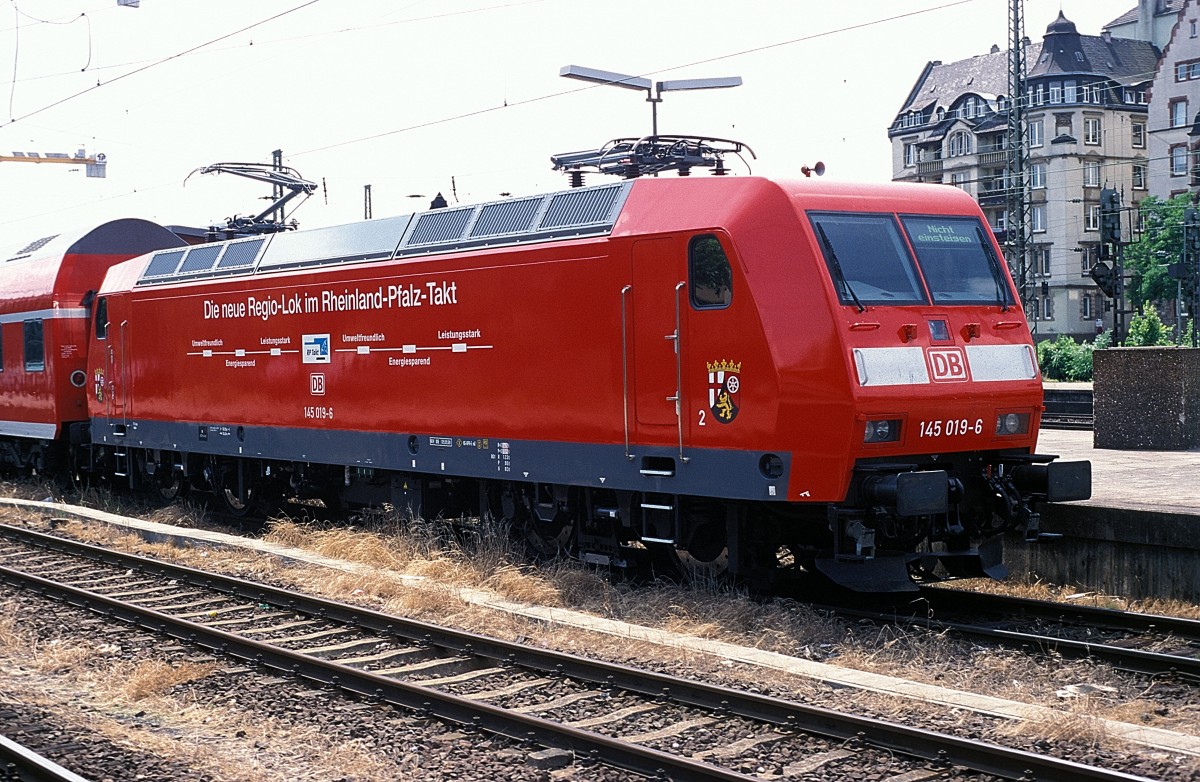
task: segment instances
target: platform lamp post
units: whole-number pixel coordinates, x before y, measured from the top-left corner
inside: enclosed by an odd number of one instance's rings
[[[598,84],[603,84],[628,89],[647,92],[647,101],[652,105],[652,136],[658,136],[657,105],[662,102],[662,92],[728,88],[742,85],[741,76],[661,81],[653,82],[647,78],[567,64],[560,69],[560,76]]]

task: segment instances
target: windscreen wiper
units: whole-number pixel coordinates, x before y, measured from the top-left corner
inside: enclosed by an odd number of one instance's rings
[[[997,298],[997,302],[1001,307],[1001,312],[1007,312],[1009,308],[1007,297],[1002,284],[998,260],[992,250],[991,244],[986,240],[981,229],[976,225],[975,230],[978,238],[987,258],[996,291]]]
[[[836,253],[821,224],[814,221],[818,232],[821,238],[837,278],[837,281],[842,287],[852,298],[857,307],[859,312],[865,312],[866,308],[859,299],[845,275]]]

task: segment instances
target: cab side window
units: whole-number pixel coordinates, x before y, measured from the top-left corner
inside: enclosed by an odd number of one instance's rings
[[[23,322],[24,340],[24,364],[26,371],[45,371],[45,360],[43,326],[43,319],[31,319]]]
[[[97,339],[105,339],[108,325],[107,302],[107,298],[101,298],[96,301],[94,332]]]
[[[732,299],[732,270],[727,256],[717,237],[713,233],[694,236],[689,243],[689,267],[690,295],[692,306],[698,309],[716,309],[728,307]]]

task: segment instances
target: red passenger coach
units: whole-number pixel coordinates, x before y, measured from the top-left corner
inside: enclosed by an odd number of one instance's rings
[[[174,234],[150,222],[132,219],[110,221],[85,232],[47,236],[14,248],[0,258],[0,464],[38,470],[53,463],[71,422],[87,427],[86,354],[89,336],[89,306],[109,266],[154,250],[182,243]]]
[[[621,565],[660,554],[765,582],[816,571],[860,589],[911,589],[913,579],[1001,573],[998,535],[1014,528],[1036,537],[1038,500],[1076,499],[1090,492],[1089,465],[1034,455],[1043,394],[1031,339],[1005,266],[976,204],[951,187],[776,182],[752,176],[642,179],[339,226],[160,251],[113,268],[100,292],[88,377],[97,469],[130,459],[133,473],[168,495],[187,483],[212,490],[235,510],[284,497],[320,496],[328,502],[389,503],[429,516],[491,513],[594,562]]]

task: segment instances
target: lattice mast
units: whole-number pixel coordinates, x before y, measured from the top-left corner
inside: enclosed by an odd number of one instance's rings
[[[1006,202],[1007,218],[1004,247],[1007,261],[1016,281],[1023,308],[1030,314],[1036,304],[1036,292],[1030,260],[1030,197],[1028,183],[1029,159],[1027,141],[1026,102],[1026,54],[1023,0],[1010,0],[1009,15],[1010,46],[1008,59],[1009,97],[1007,132],[1006,189]],[[1030,320],[1031,327],[1036,334],[1037,320],[1036,316]]]

